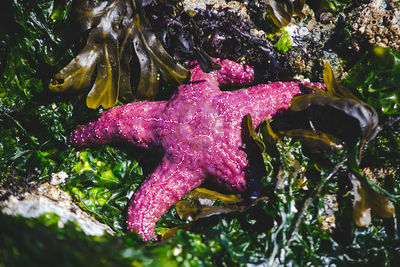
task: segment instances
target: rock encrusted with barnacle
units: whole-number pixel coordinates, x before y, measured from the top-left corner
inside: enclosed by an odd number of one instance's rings
[[[352,11],[349,17],[351,24],[351,37],[350,41],[355,50],[358,51],[364,47],[374,45],[386,47],[389,47],[395,50],[400,50],[400,10],[399,1],[391,0],[374,0],[367,4],[364,4]]]

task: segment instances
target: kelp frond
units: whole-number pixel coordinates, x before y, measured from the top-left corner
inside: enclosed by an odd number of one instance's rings
[[[102,2],[98,3],[79,0],[74,2],[72,13],[73,19],[80,22],[79,27],[81,32],[89,31],[86,45],[74,59],[56,75],[49,86],[50,90],[58,92],[80,92],[92,86],[86,99],[87,106],[92,109],[101,106],[108,108],[112,107],[118,99],[125,101],[136,99],[153,99],[159,91],[161,78],[171,85],[178,85],[188,78],[189,72],[182,66],[174,62],[172,58],[158,41],[155,34],[151,32],[141,10],[141,1],[116,0],[112,2]],[[140,77],[135,91],[131,85],[131,72],[139,70],[131,70],[132,62],[135,53],[140,67]]]

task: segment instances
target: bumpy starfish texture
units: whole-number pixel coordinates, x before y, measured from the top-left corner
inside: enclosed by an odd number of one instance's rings
[[[211,179],[234,191],[243,192],[246,188],[247,161],[242,142],[242,123],[248,112],[252,117],[255,128],[264,120],[270,118],[280,110],[289,108],[290,101],[294,95],[302,93],[300,89],[304,84],[293,82],[278,82],[250,87],[246,90],[228,91],[221,91],[218,85],[248,85],[254,80],[254,70],[249,66],[244,66],[228,60],[217,60],[222,69],[206,74],[197,66],[191,69],[192,77],[190,84],[181,85],[169,101],[147,102],[136,102],[114,108],[103,113],[98,121],[80,127],[72,133],[70,141],[74,146],[85,146],[118,142],[127,142],[143,148],[160,148],[164,153],[162,161],[152,174],[148,176],[132,199],[128,211],[127,220],[128,228],[137,232],[146,241],[155,238],[154,228],[157,221],[167,210],[187,193],[200,185],[207,179]],[[323,88],[323,84],[316,83],[308,83],[307,85]]]

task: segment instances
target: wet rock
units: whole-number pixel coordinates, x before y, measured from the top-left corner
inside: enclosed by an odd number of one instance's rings
[[[106,225],[99,222],[83,211],[74,203],[72,198],[68,194],[52,184],[46,182],[41,184],[33,183],[29,184],[29,190],[22,189],[18,190],[14,188],[11,195],[9,186],[6,188],[4,183],[0,186],[0,196],[2,196],[0,203],[0,209],[2,213],[15,216],[22,216],[26,218],[35,218],[50,213],[56,213],[60,218],[58,225],[59,227],[63,227],[68,221],[77,223],[86,234],[100,236],[107,232],[113,235],[113,231]],[[65,176],[62,171],[55,176]],[[54,177],[51,181],[56,180]]]
[[[322,14],[321,12],[320,18],[320,22],[324,24],[328,24],[332,22],[334,18],[332,13],[328,12],[323,12]]]
[[[325,13],[323,22],[316,18],[313,11],[307,5],[303,8],[304,20],[297,17],[284,29],[289,33],[293,46],[286,52],[279,51],[274,45],[280,40],[280,36],[273,33],[277,30],[272,21],[267,21],[265,17],[266,10],[261,6],[255,6],[250,2],[244,2],[217,0],[206,0],[200,1],[184,0],[182,4],[185,12],[181,13],[177,11],[167,13],[160,3],[149,8],[148,14],[152,14],[149,18],[155,32],[168,52],[178,61],[185,64],[195,59],[202,50],[212,57],[226,58],[254,66],[256,70],[256,75],[258,83],[264,83],[269,81],[301,80],[321,81],[324,62],[326,60],[330,62],[331,66],[341,74],[341,63],[334,49],[328,45],[339,19],[330,13]],[[276,29],[268,31],[267,25]],[[173,13],[179,15],[169,17]],[[165,25],[170,25],[167,30]],[[183,49],[182,42],[186,45]],[[336,41],[330,43],[336,45]]]
[[[318,80],[322,80],[323,67],[325,60],[329,62],[335,71],[336,77],[340,77],[340,73],[343,71],[341,61],[338,55],[335,51],[336,42],[332,42],[337,25],[340,24],[341,18],[339,17],[333,17],[331,13],[326,13],[326,19],[323,21],[316,19],[313,11],[306,5],[303,11],[307,16],[307,18],[299,21],[292,21],[292,23],[286,27],[293,41],[293,48],[286,56],[293,68],[293,72],[296,73],[296,77],[303,77],[306,79],[315,81]]]

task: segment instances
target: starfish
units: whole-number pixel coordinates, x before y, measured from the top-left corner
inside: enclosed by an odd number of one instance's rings
[[[211,179],[233,191],[242,192],[246,189],[247,161],[243,146],[241,125],[246,115],[251,114],[255,128],[264,120],[270,118],[280,110],[289,108],[292,97],[301,93],[301,87],[306,85],[324,88],[323,84],[317,83],[277,82],[254,86],[244,90],[230,91],[221,91],[219,86],[238,85],[242,86],[249,85],[254,79],[254,69],[247,65],[241,65],[232,61],[217,59],[222,68],[207,74],[197,65],[191,69],[192,77],[189,83],[180,86],[169,101],[135,102],[113,108],[102,113],[98,120],[78,128],[71,135],[70,142],[76,146],[86,146],[118,142],[126,142],[145,149],[160,148],[164,154],[161,162],[152,174],[148,176],[134,195],[128,208],[127,223],[129,230],[134,230],[146,241],[156,237],[154,230],[156,222],[167,210],[187,193],[202,184],[206,179]]]

